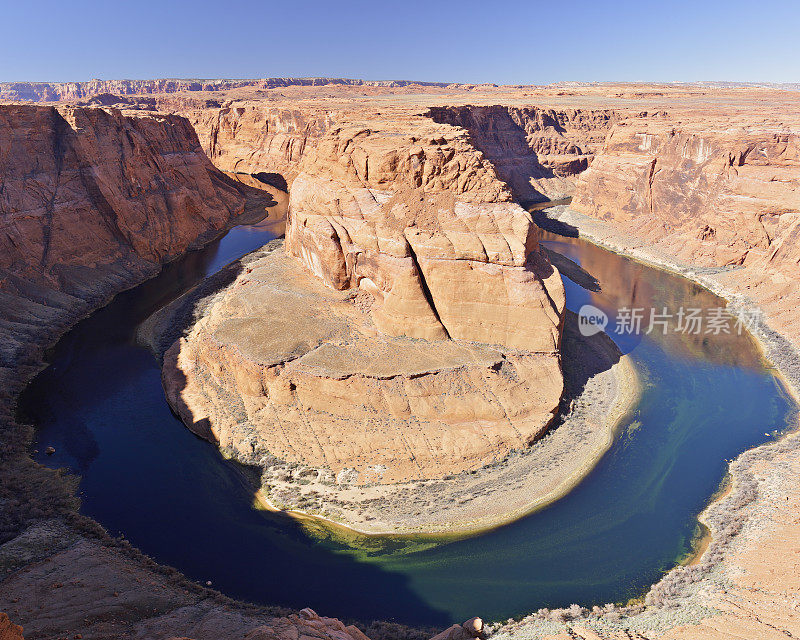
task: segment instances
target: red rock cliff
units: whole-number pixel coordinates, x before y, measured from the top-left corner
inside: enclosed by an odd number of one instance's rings
[[[32,360],[32,346],[45,343],[76,318],[88,312],[107,297],[155,273],[161,264],[175,257],[198,240],[222,229],[231,217],[243,211],[244,199],[235,186],[208,161],[189,122],[178,116],[125,117],[118,112],[93,109],[3,105],[0,109],[0,286],[3,339],[0,354],[0,372],[16,380],[12,368]],[[9,395],[14,385],[3,385]]]
[[[275,107],[254,102],[244,102],[217,109],[188,110],[186,115],[196,130],[206,153],[216,166],[226,171],[251,173],[266,172],[281,174],[290,183],[297,172],[297,165],[311,141],[311,146],[335,123],[336,113],[322,109],[305,110]]]
[[[654,244],[659,252],[697,266],[738,268],[730,277],[733,289],[754,299],[771,315],[776,328],[795,333],[800,329],[794,310],[800,299],[795,282],[800,275],[800,129],[796,123],[717,115],[696,117],[690,122],[662,113],[658,117],[632,118],[616,125],[589,169],[579,177],[572,208],[612,223],[633,236]]]
[[[595,153],[602,145],[609,130],[620,115],[611,110],[573,109],[558,109],[534,107],[486,106],[432,107],[427,114],[435,121],[463,128],[468,132],[472,143],[494,166],[498,176],[507,184],[518,200],[541,201],[571,195],[574,188],[575,177],[587,168]]]
[[[373,319],[380,330],[388,334],[427,338],[448,337],[502,345],[542,353],[557,354],[564,303],[563,289],[558,272],[538,250],[538,233],[528,213],[511,201],[511,194],[497,176],[493,167],[459,130],[420,117],[384,119],[380,132],[361,126],[337,128],[320,139],[312,151],[304,156],[292,187],[286,249],[329,285],[339,289],[359,287],[374,296]]]

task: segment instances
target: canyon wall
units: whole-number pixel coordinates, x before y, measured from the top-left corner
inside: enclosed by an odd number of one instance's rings
[[[11,412],[15,397],[40,362],[41,350],[71,325],[115,294],[157,273],[161,265],[190,247],[219,233],[246,205],[241,188],[214,167],[203,153],[193,129],[185,119],[175,116],[126,117],[117,112],[93,109],[0,105],[0,391],[0,508],[0,542],[13,534],[29,518],[52,511],[54,504],[71,502],[72,485],[54,480],[57,474],[33,464],[27,454],[29,432],[14,421]]]
[[[280,174],[286,182],[291,183],[298,171],[297,166],[309,144],[314,145],[319,138],[332,128],[337,116],[336,112],[323,109],[293,109],[276,107],[255,102],[243,102],[216,109],[187,109],[183,111],[199,136],[203,149],[218,168],[233,172]]]
[[[572,109],[558,109],[534,107],[486,106],[466,106],[433,107],[427,113],[434,121],[460,127],[469,132],[471,143],[491,161],[498,175],[509,187],[518,201],[544,201],[572,195],[576,176],[588,167],[611,127],[620,116],[614,110]]]
[[[622,231],[653,245],[657,252],[701,268],[728,270],[737,290],[760,304],[773,320],[776,328],[797,335],[800,330],[794,311],[800,298],[796,284],[800,271],[800,129],[796,124],[768,121],[758,125],[742,119],[697,116],[690,121],[665,113],[655,117],[626,119],[615,126],[591,166],[579,177],[571,208],[610,223]]]
[[[176,116],[124,117],[120,113],[94,109],[55,109],[47,107],[6,106],[0,109],[0,173],[3,183],[0,210],[3,222],[0,238],[0,267],[6,276],[32,280],[70,294],[80,294],[95,283],[87,281],[86,266],[98,269],[130,261],[157,264],[170,260],[209,230],[221,229],[232,215],[243,212],[243,198],[237,187],[210,163],[200,148],[194,131],[186,120]],[[97,273],[89,277],[96,282]]]
[[[409,132],[417,147],[445,146],[457,138],[461,149],[469,149],[479,162],[488,161],[487,169],[502,184],[495,190],[507,192],[518,201],[540,201],[572,195],[577,176],[587,168],[615,122],[624,117],[620,112],[608,109],[558,109],[534,107],[482,106],[429,107],[424,114],[439,127],[428,126],[419,136]],[[308,104],[291,109],[255,100],[238,100],[217,108],[192,108],[191,102],[170,104],[161,100],[160,107],[172,106],[191,121],[206,152],[217,166],[227,171],[281,173],[290,184],[299,171],[299,164],[305,151],[323,141],[324,135],[335,128],[346,130],[354,128],[388,134],[399,119],[408,122],[409,114],[390,109],[381,118],[348,105]],[[392,183],[392,165],[378,166],[373,162],[372,170],[383,171],[383,183]],[[454,193],[462,194],[473,189],[474,185],[460,185],[453,181]],[[423,159],[432,172],[434,152]],[[421,180],[433,180],[438,176],[419,174]],[[440,181],[430,187],[445,190]],[[459,136],[460,129],[469,135]],[[418,127],[419,118],[413,120]]]
[[[201,150],[196,135],[186,120],[176,116],[128,117],[98,109],[57,109],[49,107],[0,106],[0,285],[4,299],[4,318],[11,330],[2,350],[2,365],[10,368],[24,359],[25,344],[32,335],[78,310],[83,312],[130,283],[138,281],[203,237],[222,229],[233,215],[243,212],[244,199],[238,187],[212,165]]]

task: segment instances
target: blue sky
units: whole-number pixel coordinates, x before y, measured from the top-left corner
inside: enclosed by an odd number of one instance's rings
[[[71,0],[3,0],[0,42],[0,80],[65,81],[96,78],[328,76],[363,78],[540,84],[563,80],[589,81],[608,80],[689,81],[710,80],[800,82],[800,0],[707,1],[544,1],[400,0],[395,2],[273,1],[136,0],[132,2]]]

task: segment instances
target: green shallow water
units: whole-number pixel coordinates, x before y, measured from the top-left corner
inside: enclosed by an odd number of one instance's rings
[[[163,398],[158,367],[151,355],[132,341],[136,326],[153,311],[229,261],[255,249],[273,237],[268,227],[236,227],[224,239],[169,266],[158,278],[118,297],[67,335],[50,354],[51,365],[32,384],[23,396],[22,412],[37,424],[37,449],[54,446],[57,454],[39,459],[48,465],[68,467],[81,476],[82,510],[157,559],[232,596],[256,602],[297,607],[310,606],[324,614],[364,620],[389,619],[416,625],[442,625],[477,615],[496,620],[525,614],[542,607],[602,604],[638,596],[689,551],[697,529],[696,517],[723,480],[728,459],[773,437],[794,418],[795,408],[747,335],[619,335],[606,328],[623,353],[631,355],[646,383],[642,399],[601,462],[569,495],[545,509],[484,534],[461,540],[354,536],[347,543],[322,526],[307,527],[290,518],[254,509],[252,491],[233,464],[224,460],[213,446],[193,436],[171,413]],[[723,302],[688,281],[641,265],[581,241],[545,234],[545,245],[580,264],[603,288],[593,293],[566,280],[568,307],[574,311],[589,302],[613,316],[620,307],[717,307]]]

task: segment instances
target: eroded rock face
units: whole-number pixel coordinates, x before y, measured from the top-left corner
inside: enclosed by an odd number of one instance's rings
[[[731,277],[731,286],[763,306],[779,329],[795,334],[800,329],[794,311],[800,300],[796,284],[800,271],[800,252],[798,248],[800,213],[800,129],[797,124],[774,122],[755,125],[751,119],[704,115],[687,124],[666,113],[654,118],[631,118],[615,127],[589,169],[579,177],[572,208],[616,225],[622,230],[655,245],[657,251],[699,267],[740,268]]]
[[[458,133],[450,139],[407,134],[405,138],[374,135],[369,129],[334,130],[304,159],[292,187],[286,249],[328,285],[337,289],[360,288],[374,296],[372,316],[377,327],[387,334],[426,338],[453,338],[507,346],[533,352],[554,353],[558,348],[564,296],[559,274],[538,250],[538,233],[528,213],[515,204],[486,161]]]
[[[99,109],[66,109],[62,111],[46,107],[7,106],[0,108],[0,174],[3,180],[0,214],[4,223],[0,242],[0,269],[13,271],[13,275],[51,283],[54,287],[68,291],[81,288],[84,268],[105,266],[133,258],[158,264],[174,256],[211,229],[219,229],[244,206],[242,196],[204,156],[188,121],[175,115],[132,118]]]
[[[187,116],[199,135],[205,152],[216,166],[226,171],[252,173],[267,172],[279,174],[290,183],[297,173],[296,167],[311,139],[311,144],[332,127],[337,113],[325,110],[307,110],[280,108],[253,102],[216,109],[189,110]]]
[[[800,200],[799,182],[800,146],[796,133],[783,126],[713,128],[714,122],[704,129],[699,123],[677,125],[669,116],[655,119],[631,119],[613,130],[591,168],[580,177],[573,204],[573,208],[601,218],[634,223],[644,231],[662,236],[678,233],[689,242],[676,252],[678,256],[711,266],[742,263],[748,258],[764,257],[771,246],[776,259],[787,255],[785,242],[794,228]]]
[[[558,356],[565,297],[559,274],[538,247],[538,233],[529,214],[515,203],[486,158],[471,145],[465,132],[417,115],[381,119],[381,129],[341,124],[318,134],[296,163],[290,198],[285,250],[291,258],[271,256],[256,263],[207,310],[186,339],[175,344],[165,356],[164,380],[169,400],[190,427],[242,458],[273,470],[283,464],[306,465],[332,483],[387,483],[436,478],[485,465],[531,443],[544,431],[556,411],[563,387]]]
[[[588,167],[614,122],[620,117],[617,112],[607,109],[558,109],[534,107],[488,106],[473,106],[432,107],[427,114],[435,121],[461,127],[468,131],[472,142],[493,164],[499,177],[509,186],[517,199],[527,201],[540,201],[570,196],[574,189],[575,177]]]
[[[99,109],[62,109],[8,105],[0,107],[0,278],[5,319],[18,325],[4,342],[0,362],[8,367],[24,359],[30,332],[49,331],[68,314],[86,312],[88,306],[155,271],[164,262],[176,256],[197,240],[222,229],[231,217],[244,210],[244,197],[205,157],[187,120],[176,116],[126,117]]]
[[[187,337],[176,342],[165,355],[163,381],[169,401],[190,428],[247,461],[268,468],[269,473],[286,473],[282,463],[307,466],[315,479],[320,473],[331,483],[391,482],[439,477],[488,464],[512,449],[525,447],[546,429],[561,394],[562,382],[558,353],[538,354],[511,348],[441,338],[424,340],[387,336],[370,321],[368,293],[333,290],[278,250],[255,261],[207,309]]]

